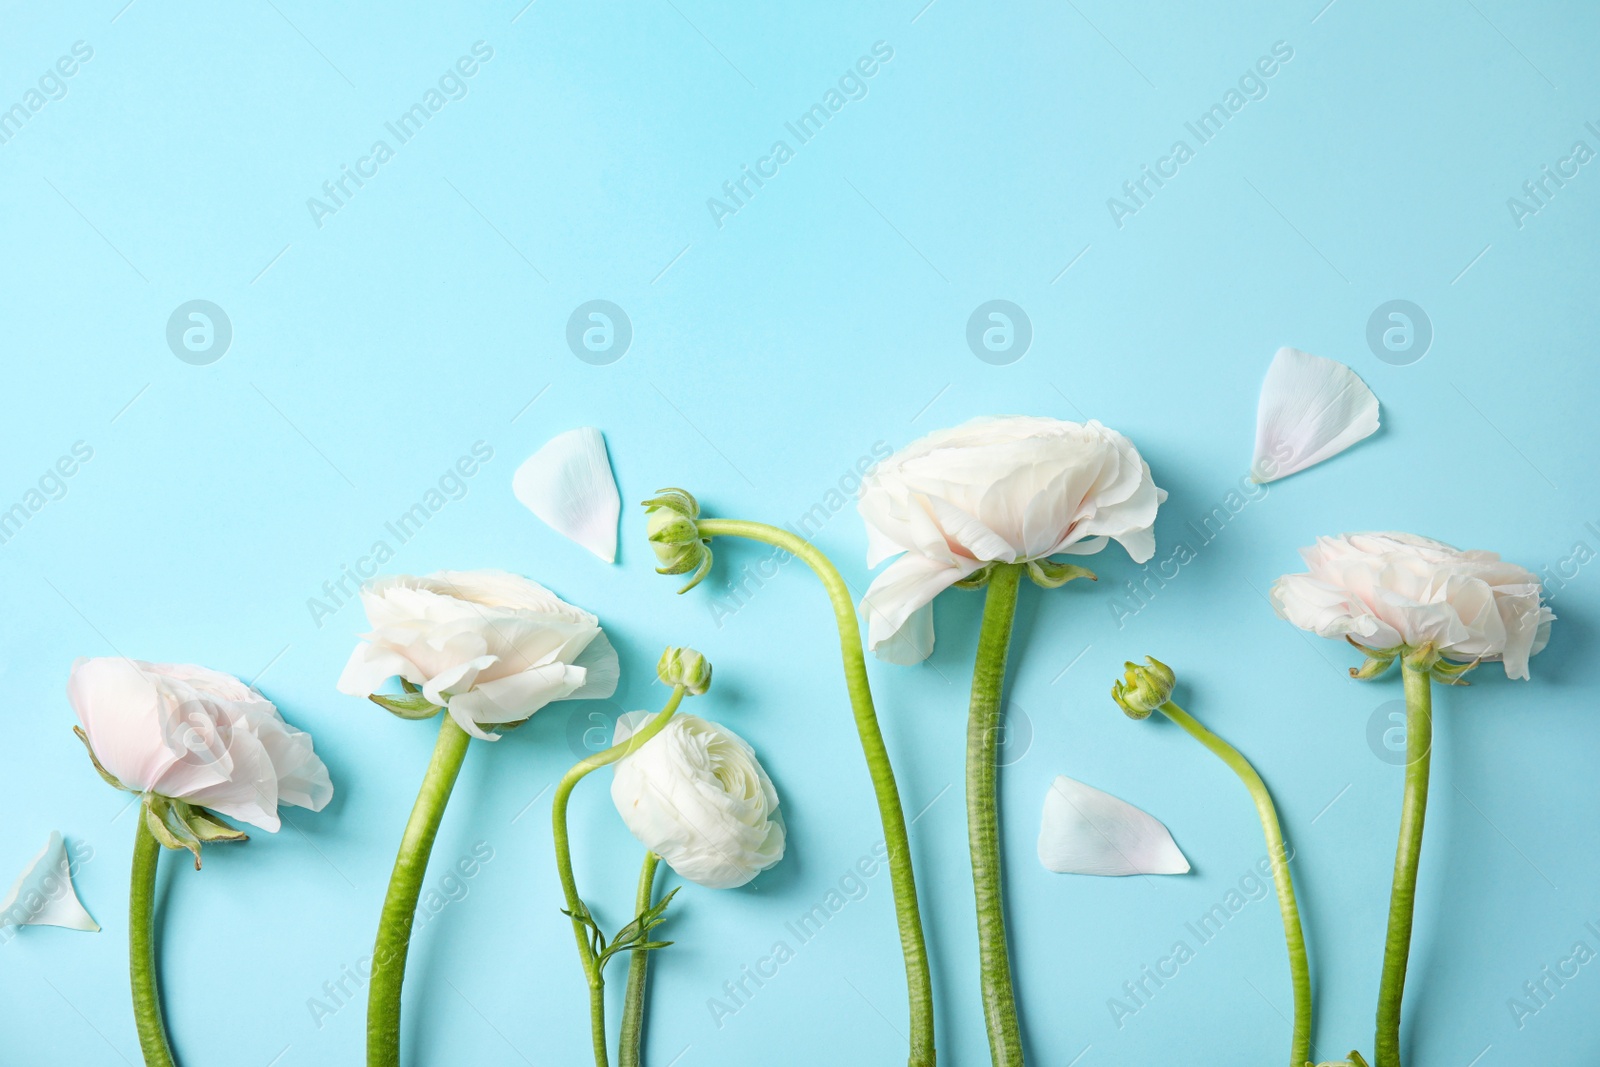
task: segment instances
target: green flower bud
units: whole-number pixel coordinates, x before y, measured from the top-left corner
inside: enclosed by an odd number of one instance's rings
[[[1114,700],[1131,719],[1144,719],[1169,700],[1175,683],[1175,674],[1169,667],[1152,657],[1146,657],[1146,666],[1140,666],[1130,662],[1125,662],[1125,679],[1114,684],[1111,692]]]
[[[669,647],[664,652],[658,663],[658,676],[662,682],[670,686],[682,686],[690,695],[701,696],[709,689],[712,677],[712,666],[701,653],[691,648]]]
[[[694,497],[685,490],[669,488],[658,491],[660,495],[644,502],[647,518],[647,534],[659,563],[657,572],[663,574],[682,574],[693,571],[692,579],[679,592],[685,592],[699,583],[709,572],[713,559],[710,547],[710,539],[701,537],[698,528],[699,507]]]

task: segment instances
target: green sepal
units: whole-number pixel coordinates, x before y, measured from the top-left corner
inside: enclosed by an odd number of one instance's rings
[[[699,565],[686,585],[677,591],[679,595],[687,592],[699,584],[710,572],[713,562],[713,553],[709,546],[709,541],[703,541],[700,551],[700,558]],[[666,574],[676,574],[689,570],[687,565],[679,566],[675,564],[667,568],[657,568],[657,573]]]
[[[131,791],[114,776],[109,773],[99,761],[90,744],[86,734],[81,726],[73,726],[73,732],[83,744],[94,767],[105,782],[120,790]]]
[[[1457,686],[1466,686],[1471,684],[1465,680],[1464,676],[1478,666],[1482,662],[1481,658],[1469,662],[1457,663],[1441,659],[1432,667],[1431,677],[1442,684]]]
[[[974,590],[981,589],[987,585],[993,573],[994,563],[989,563],[965,577],[953,583],[953,587],[968,590]]]
[[[368,699],[379,706],[403,719],[412,720],[424,720],[433,717],[444,709],[415,692],[409,692],[402,696],[379,694],[371,694]]]
[[[196,870],[201,869],[200,840],[181,819],[175,817],[172,810],[173,800],[153,794],[144,794],[142,814],[147,827],[163,847],[174,850],[186,849],[191,852]]]
[[[1047,559],[1027,561],[1028,575],[1035,584],[1043,588],[1052,589],[1058,588],[1075,579],[1086,578],[1092,581],[1099,580],[1095,573],[1084,567],[1073,564]]]
[[[173,799],[172,806],[174,816],[202,843],[217,841],[248,841],[248,834],[222,821],[220,817],[206,809]]]
[[[672,487],[657,490],[660,495],[640,503],[646,508],[661,507],[681,512],[691,518],[698,517],[700,507],[695,497],[686,490]]]
[[[1352,667],[1348,669],[1351,677],[1360,680],[1371,680],[1379,677],[1388,671],[1395,661],[1392,657],[1382,657],[1368,656],[1359,668]]]

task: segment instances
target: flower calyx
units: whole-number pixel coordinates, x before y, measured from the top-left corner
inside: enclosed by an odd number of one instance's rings
[[[690,580],[679,592],[686,592],[701,582],[709,572],[713,561],[709,538],[700,536],[697,520],[700,514],[698,502],[688,491],[677,488],[658,489],[659,495],[641,503],[646,508],[647,534],[658,561],[657,573],[674,575],[693,572]]]
[[[1152,657],[1146,657],[1145,665],[1138,665],[1130,661],[1125,663],[1125,678],[1112,686],[1111,694],[1114,700],[1131,719],[1140,720],[1147,718],[1170,699],[1175,683],[1175,674],[1170,667]]]
[[[658,678],[668,686],[680,686],[690,695],[699,696],[707,692],[712,680],[712,666],[703,654],[691,648],[674,646],[666,649],[658,662]]]

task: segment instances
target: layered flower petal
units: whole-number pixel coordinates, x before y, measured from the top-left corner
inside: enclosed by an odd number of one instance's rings
[[[868,618],[869,644],[880,658],[900,663],[918,662],[932,652],[933,634],[929,602],[943,589],[991,562],[1020,563],[1063,553],[1082,555],[1100,551],[1111,539],[1121,543],[1137,563],[1154,555],[1153,529],[1157,508],[1167,495],[1154,484],[1149,468],[1128,439],[1096,422],[1078,424],[1048,418],[1017,416],[979,418],[954,428],[933,432],[886,459],[864,477],[857,506],[867,527],[869,567],[904,554],[873,582],[861,605]]]
[[[77,660],[68,681],[68,694],[91,750],[101,767],[129,790],[180,800],[274,831],[280,827],[280,803],[320,810],[333,795],[327,769],[316,755],[309,735],[286,724],[274,705],[259,692],[234,677],[192,665],[150,663],[117,657]]]
[[[1534,574],[1487,551],[1463,551],[1441,542],[1402,533],[1362,533],[1322,538],[1302,552],[1308,571],[1282,576],[1269,594],[1277,614],[1297,626],[1325,637],[1351,637],[1370,648],[1418,647],[1431,643],[1439,653],[1459,661],[1500,660],[1509,678],[1528,678],[1529,658],[1544,647],[1555,615],[1543,603],[1541,586]]]
[[[749,744],[727,728],[691,715],[678,715],[639,749],[615,763],[611,793],[619,813],[634,836],[687,880],[712,888],[740,887],[783,858],[786,837],[776,791]],[[618,719],[613,743],[622,744],[649,715],[635,711]]]
[[[419,688],[426,700],[447,708],[456,722],[475,737],[494,739],[489,728],[519,724],[553,700],[609,697],[615,690],[620,673],[617,656],[594,615],[563,601],[538,583],[500,570],[442,571],[426,577],[398,576],[379,579],[363,587],[362,598],[372,629],[353,652],[337,685],[341,692],[366,697],[378,692],[390,678],[398,677]]]

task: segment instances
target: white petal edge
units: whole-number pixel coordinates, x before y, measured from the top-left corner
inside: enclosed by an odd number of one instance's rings
[[[1164,825],[1149,814],[1112,795],[1065,776],[1056,777],[1045,799],[1038,848],[1040,863],[1051,872],[1105,876],[1122,876],[1140,874],[1184,874],[1191,867]]]
[[[1263,484],[1295,473],[1330,458],[1377,431],[1379,427],[1379,401],[1358,375],[1345,364],[1288,347],[1279,348],[1263,382],[1259,403],[1255,450],[1251,468],[1251,480]]]
[[[605,563],[615,562],[620,499],[603,436],[595,427],[582,427],[555,436],[519,466],[513,477],[513,492],[517,499],[547,525],[592,552]]]
[[[89,932],[98,932],[101,928],[81,904],[72,885],[70,867],[62,835],[52,830],[49,840],[18,878],[0,905],[0,928],[25,925],[48,925]]]

